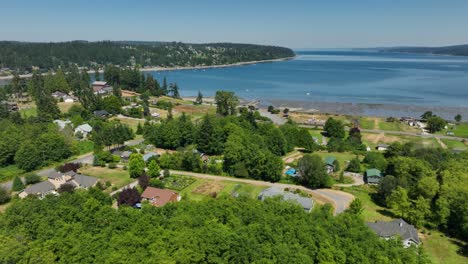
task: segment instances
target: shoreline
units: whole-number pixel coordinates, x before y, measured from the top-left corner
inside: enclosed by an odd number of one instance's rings
[[[161,71],[166,71],[189,70],[205,69],[218,68],[222,68],[242,66],[255,64],[260,63],[277,62],[291,60],[298,56],[292,56],[294,57],[289,57],[274,59],[263,60],[253,61],[240,62],[231,64],[213,65],[205,66],[184,66],[168,67],[152,66],[154,67],[140,68],[139,70],[140,72]],[[7,81],[12,79],[14,75],[10,75],[6,76],[0,76],[0,81]],[[32,73],[29,74],[18,75],[20,76],[20,78],[32,78]],[[94,70],[88,70],[87,73],[94,73]],[[99,70],[99,73],[103,73],[103,70]],[[45,75],[48,73],[43,73],[40,75]]]

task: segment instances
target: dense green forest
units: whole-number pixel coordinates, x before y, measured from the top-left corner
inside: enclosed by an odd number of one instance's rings
[[[384,49],[384,51],[398,52],[413,53],[423,53],[434,54],[449,55],[468,56],[468,45],[453,45],[455,46],[433,47],[401,47]]]
[[[0,67],[16,70],[22,73],[26,71],[31,72],[33,65],[45,71],[51,69],[66,68],[71,65],[93,68],[109,64],[124,66],[160,66],[165,67],[182,66],[219,65],[250,61],[284,58],[294,56],[294,52],[290,49],[281,47],[244,44],[223,43],[203,44],[166,43],[136,42],[113,42],[109,41],[95,42],[78,41],[54,43],[38,43],[22,42],[0,41]]]
[[[161,208],[146,205],[140,210],[129,207],[111,208],[111,197],[94,188],[89,191],[77,191],[56,197],[52,196],[42,200],[31,198],[17,201],[0,216],[0,263],[203,263],[399,263],[428,263],[425,255],[416,248],[403,249],[399,240],[382,240],[370,231],[359,216],[348,212],[333,218],[330,206],[318,207],[310,214],[304,212],[302,208],[274,199],[263,202],[243,197],[236,198],[224,197],[197,202],[185,201],[169,204]]]

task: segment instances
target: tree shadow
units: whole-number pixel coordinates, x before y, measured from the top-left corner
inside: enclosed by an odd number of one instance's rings
[[[379,210],[375,210],[379,213],[385,216],[392,218],[397,218],[397,215],[396,215],[392,212],[386,209],[377,209]]]
[[[458,246],[457,254],[458,254],[464,257],[468,257],[468,243],[463,242],[452,238],[449,238],[449,241],[457,246]]]

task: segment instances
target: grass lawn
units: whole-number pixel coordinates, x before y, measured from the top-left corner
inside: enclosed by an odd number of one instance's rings
[[[21,116],[26,117],[30,117],[37,116],[37,109],[34,105],[34,107],[24,108],[20,109],[19,111],[21,115]]]
[[[126,124],[127,125],[135,131],[136,131],[138,124],[138,123],[142,123],[140,124],[143,125],[145,121],[143,120],[139,120],[131,118],[121,118],[113,117],[115,118],[110,118],[114,120],[119,120],[122,124]]]
[[[82,155],[93,151],[94,147],[94,143],[92,141],[86,140],[82,140],[84,141],[79,141],[77,142],[77,146],[79,150],[79,154],[77,155]]]
[[[79,172],[85,175],[96,177],[104,181],[109,181],[118,188],[120,188],[136,180],[129,177],[129,172],[120,168],[110,169],[106,167],[101,167],[85,166],[81,168],[80,167]]]
[[[467,147],[466,143],[460,141],[447,139],[441,139],[441,140],[449,149],[458,148],[463,149],[467,149]]]
[[[206,179],[193,178],[195,181],[190,185],[186,188],[179,192],[183,198],[191,200],[198,201],[209,198],[211,193],[216,192],[217,196],[228,195],[232,195],[235,193],[242,196],[244,195],[253,198],[257,198],[258,194],[267,187],[261,186],[257,186],[244,183],[238,183],[230,181],[218,181]]]
[[[12,179],[16,176],[20,176],[25,173],[24,172],[21,168],[20,170],[16,165],[11,165],[4,167],[0,168],[0,182],[3,182],[8,181]]]
[[[166,188],[178,191],[180,191],[186,188],[195,182],[195,178],[187,176],[173,174],[172,176],[166,177],[162,180]]]
[[[63,113],[67,113],[72,106],[75,105],[79,105],[81,104],[77,102],[69,103],[64,102],[61,102],[57,103],[57,104],[62,114]]]
[[[351,159],[355,158],[356,155],[352,153],[348,152],[338,153],[340,152],[331,152],[331,153],[324,151],[320,151],[322,152],[316,152],[312,153],[315,154],[319,155],[324,161],[326,157],[331,156],[335,157],[338,161],[340,165],[341,170],[343,170],[345,168],[346,162],[351,160]]]
[[[375,118],[363,117],[361,117],[357,120],[359,120],[360,127],[363,129],[375,129]]]
[[[417,129],[399,121],[391,122],[386,122],[385,120],[381,120],[378,125],[378,129],[382,130],[395,131],[415,132],[418,132],[418,129]]]
[[[314,137],[318,138],[318,142],[319,144],[323,142],[323,135],[321,134],[323,131],[324,130],[314,129],[309,129],[309,133]]]
[[[456,264],[468,263],[468,259],[457,252],[461,247],[462,242],[448,237],[438,231],[431,230],[428,232],[424,232],[427,234],[420,234],[423,243],[423,247],[430,258],[434,263],[443,264],[447,263]],[[339,188],[342,190],[350,193],[361,200],[364,208],[363,215],[364,220],[368,222],[378,221],[376,220],[389,221],[394,219],[391,211],[378,205],[371,199],[371,195],[376,194],[376,187],[364,185],[365,186],[358,186],[346,188]]]
[[[450,125],[448,130],[443,130],[437,133],[437,134],[446,135],[446,132],[450,131],[454,133],[454,136],[459,137],[468,138],[468,122],[465,122],[458,125],[455,125],[452,130]]]
[[[435,263],[442,264],[448,263],[457,264],[468,263],[468,258],[464,257],[456,252],[460,249],[460,244],[464,243],[460,241],[452,238],[447,237],[442,233],[438,231],[430,231],[430,235],[428,234],[423,234],[422,238],[423,244],[425,251],[429,256],[431,260]]]
[[[414,136],[406,136],[389,134],[379,133],[370,133],[362,132],[362,142],[372,149],[374,149],[379,143],[390,144],[394,142],[406,143],[407,142],[413,142],[417,145],[428,147],[440,147],[440,145],[435,138],[425,138]]]

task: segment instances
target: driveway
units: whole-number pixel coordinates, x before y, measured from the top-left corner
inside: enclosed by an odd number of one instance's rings
[[[263,109],[259,109],[258,112],[259,110],[260,115],[268,118],[271,119],[274,124],[278,125],[282,125],[286,123],[287,121],[286,119],[277,115],[269,113],[267,110]]]
[[[171,170],[171,173],[188,176],[205,179],[224,181],[240,182],[254,185],[259,186],[300,189],[305,191],[312,195],[313,198],[318,201],[331,204],[334,208],[334,215],[341,213],[347,209],[354,198],[354,196],[348,193],[336,190],[326,189],[310,189],[306,187],[298,185],[268,182],[249,179],[242,179],[238,178],[205,174],[191,172]]]

